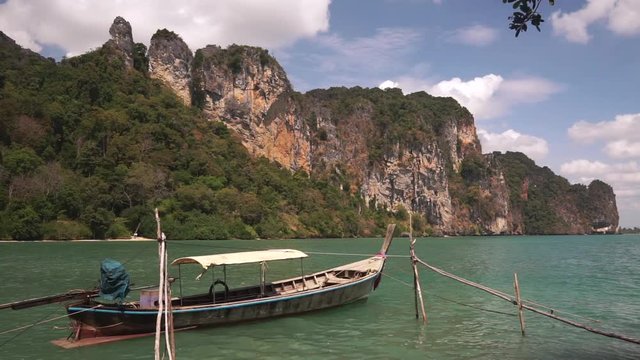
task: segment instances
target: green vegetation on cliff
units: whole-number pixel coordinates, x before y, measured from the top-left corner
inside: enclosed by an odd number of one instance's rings
[[[595,180],[588,186],[580,184],[571,184],[564,178],[555,174],[547,167],[539,167],[524,154],[516,152],[506,152],[505,154],[495,153],[491,155],[498,163],[504,172],[506,181],[509,188],[512,211],[519,213],[522,217],[525,234],[550,234],[567,233],[567,229],[576,229],[571,232],[588,232],[593,225],[602,224],[617,226],[619,220],[612,188],[600,180]]]
[[[333,237],[381,234],[389,216],[386,212],[368,209],[358,197],[347,193],[329,181],[310,179],[305,172],[292,173],[263,158],[254,159],[222,123],[206,121],[197,108],[184,107],[177,97],[158,82],[148,78],[144,71],[126,70],[123,61],[106,47],[78,57],[67,59],[58,64],[18,47],[12,40],[0,33],[0,217],[0,239],[55,239],[129,237],[139,225],[139,235],[153,237],[155,224],[151,216],[153,207],[160,207],[165,232],[173,239],[221,239],[230,238]],[[142,55],[135,61],[144,67],[146,59]]]
[[[455,119],[466,118],[473,121],[470,113],[452,98],[434,97],[422,91],[405,96],[399,88],[383,90],[357,87],[351,88],[336,88],[312,90],[304,95],[307,99],[307,111],[312,113],[307,117],[310,128],[317,131],[317,137],[321,140],[326,137],[322,128],[318,128],[315,122],[314,105],[321,104],[331,115],[331,121],[336,125],[361,112],[371,112],[373,123],[372,134],[367,134],[369,161],[374,162],[381,161],[384,155],[393,153],[394,147],[399,146],[401,150],[417,149],[433,142],[442,141],[442,127]]]

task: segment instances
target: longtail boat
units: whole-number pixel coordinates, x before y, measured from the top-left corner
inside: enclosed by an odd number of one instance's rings
[[[173,328],[177,330],[208,326],[217,326],[246,321],[291,315],[338,306],[366,298],[379,284],[395,225],[390,225],[379,253],[366,259],[318,272],[271,282],[265,281],[265,271],[267,262],[289,259],[301,259],[308,256],[299,250],[281,249],[198,256],[181,257],[172,262],[179,270],[182,265],[200,265],[204,272],[221,266],[226,274],[226,266],[241,264],[258,263],[262,265],[259,285],[234,287],[226,283],[226,279],[212,282],[208,291],[195,295],[172,297],[169,308],[173,318]],[[153,299],[153,292],[143,292],[139,301],[110,304],[101,302],[99,297],[90,296],[67,305],[67,313],[74,323],[76,341],[85,338],[135,336],[154,332],[159,303]]]

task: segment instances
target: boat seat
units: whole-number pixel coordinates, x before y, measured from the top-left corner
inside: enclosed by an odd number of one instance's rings
[[[347,283],[351,281],[351,279],[349,279],[341,278],[329,273],[327,273],[327,280],[326,278],[325,284],[342,284]]]

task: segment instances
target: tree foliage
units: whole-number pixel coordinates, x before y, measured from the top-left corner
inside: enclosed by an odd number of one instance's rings
[[[221,122],[205,120],[198,107],[204,105],[197,95],[201,85],[194,79],[194,107],[184,107],[180,99],[159,82],[147,77],[143,44],[136,44],[134,70],[127,69],[119,55],[104,47],[78,57],[66,59],[57,64],[19,47],[3,35],[0,39],[0,156],[0,238],[27,239],[51,238],[55,239],[88,237],[99,238],[128,236],[138,229],[138,235],[154,237],[156,232],[151,210],[156,206],[161,210],[165,231],[171,239],[202,239],[352,236],[382,234],[386,223],[379,224],[374,218],[388,219],[391,215],[383,211],[367,209],[360,198],[340,190],[338,184],[309,178],[304,174],[293,173],[265,159],[252,157]],[[264,52],[260,61],[269,62],[271,58]],[[197,66],[201,56],[196,53],[193,66]]]
[[[540,6],[546,0],[503,0],[503,3],[512,5],[514,12],[508,19],[510,20],[509,29],[516,31],[514,36],[518,37],[521,31],[527,31],[529,24],[535,27],[540,32],[540,26],[544,20],[538,10]],[[553,6],[555,4],[555,0],[547,0],[549,4]]]

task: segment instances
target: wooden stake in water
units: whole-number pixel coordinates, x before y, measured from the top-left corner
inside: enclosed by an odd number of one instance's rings
[[[524,318],[523,305],[521,300],[519,283],[517,273],[514,273],[514,283],[515,295],[518,308],[518,313],[521,332],[524,337],[525,334],[525,322]]]
[[[409,230],[410,238],[410,249],[411,261],[414,274],[414,285],[415,297],[416,319],[420,318],[419,317],[418,308],[418,301],[419,301],[422,314],[423,322],[425,325],[427,322],[427,316],[424,304],[418,270],[417,265],[417,257],[415,254],[415,246],[416,240],[413,236],[412,227],[412,218],[411,213],[409,213],[410,231]]]

